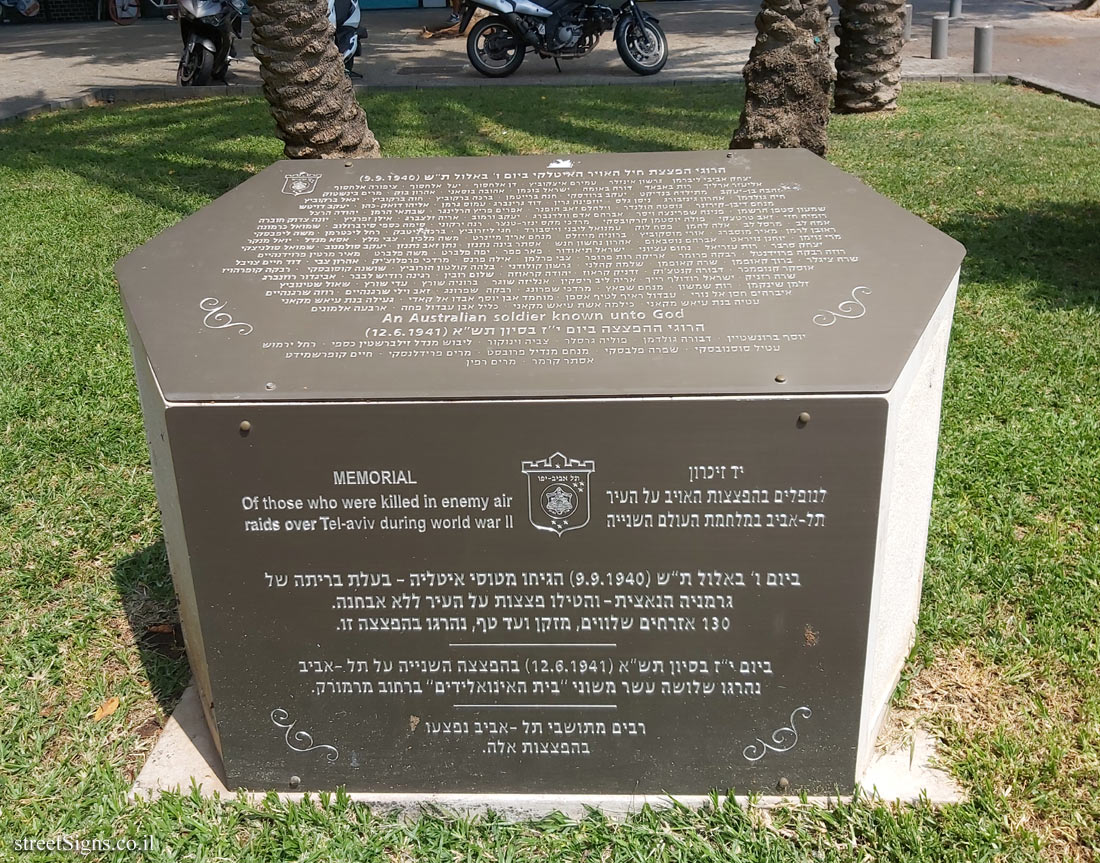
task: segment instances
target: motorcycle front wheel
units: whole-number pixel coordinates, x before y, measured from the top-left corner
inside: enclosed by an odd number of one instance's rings
[[[194,43],[185,47],[177,72],[177,81],[180,86],[201,86],[209,84],[213,76],[214,55],[199,43]]]
[[[516,71],[522,63],[526,52],[526,47],[522,38],[503,18],[493,16],[481,20],[473,26],[467,40],[467,52],[471,63],[476,70],[487,77],[504,77]]]
[[[632,16],[626,16],[620,21],[615,34],[616,44],[621,58],[628,68],[640,75],[652,75],[660,71],[667,61],[668,55],[667,39],[662,28],[655,21],[645,20],[640,27]]]

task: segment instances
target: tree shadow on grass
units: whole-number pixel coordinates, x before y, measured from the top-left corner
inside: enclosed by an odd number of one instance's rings
[[[730,138],[743,98],[743,89],[738,85],[718,84],[677,88],[675,99],[668,99],[669,87],[608,87],[604,86],[531,88],[525,100],[522,91],[505,100],[495,88],[452,91],[422,91],[418,96],[427,110],[442,101],[452,102],[451,113],[460,112],[465,123],[456,126],[465,146],[470,146],[470,133],[486,141],[485,127],[499,127],[524,134],[537,141],[546,139],[556,151],[650,152],[702,147],[723,148]],[[517,152],[512,142],[493,137],[500,153]]]
[[[0,167],[10,167],[15,174],[49,169],[81,178],[88,183],[156,207],[165,213],[168,223],[184,218],[211,200],[235,187],[282,156],[282,142],[278,140],[265,102],[259,98],[228,97],[155,104],[121,105],[48,115],[0,129]],[[421,132],[426,140],[439,137],[437,153],[484,153],[486,140],[478,128],[479,119],[459,104],[440,104],[438,99],[418,107],[406,96],[398,117],[380,125],[399,128],[402,133]],[[156,231],[136,227],[135,234],[141,241]]]
[[[167,714],[175,707],[190,678],[190,671],[179,621],[178,605],[173,589],[164,541],[161,540],[117,562],[114,569],[114,578],[146,676],[160,708]]]
[[[1038,309],[1063,309],[1100,306],[1100,245],[1095,234],[1100,221],[1100,204],[1084,201],[1071,203],[1046,201],[1025,208],[1003,209],[993,213],[967,217],[955,216],[937,226],[967,246],[967,257],[963,265],[966,281],[1022,285],[1022,295]]]
[[[0,129],[0,163],[17,174],[44,168],[60,171],[163,210],[168,223],[182,218],[240,183],[282,156],[282,143],[278,140],[265,102],[259,97],[224,97],[145,105],[122,105],[46,115]],[[713,146],[724,146],[735,118],[737,94],[699,85],[688,98],[678,94],[674,110],[656,87],[462,88],[371,93],[364,100],[371,126],[382,142],[385,155],[507,155],[539,147],[557,150],[659,151],[707,144],[706,131],[713,131]],[[524,133],[536,140],[520,145],[504,133],[507,129]],[[135,228],[135,238],[142,240],[161,226],[145,232]]]
[[[204,203],[239,184],[279,155],[280,143],[271,136],[271,122],[261,101],[238,98],[208,99],[156,105],[123,105],[47,115],[0,130],[0,166],[7,166],[17,173],[46,168],[71,174],[95,185],[153,205],[180,219]]]

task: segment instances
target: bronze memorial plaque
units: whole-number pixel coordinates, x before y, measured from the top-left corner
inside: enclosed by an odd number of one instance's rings
[[[209,609],[203,625],[228,778],[244,787],[283,787],[293,773],[307,786],[394,791],[704,792],[710,787],[769,790],[781,775],[812,791],[831,790],[851,774],[862,684],[885,409],[882,399],[866,398],[853,405],[812,398],[776,403],[706,398],[298,406],[280,405],[169,410],[170,435],[188,442],[176,457],[199,604]],[[777,774],[774,753],[797,747],[797,759]],[[294,740],[298,730],[312,735],[306,746]]]
[[[190,652],[232,787],[316,790],[459,793],[702,794],[713,788],[771,793],[782,776],[794,791],[852,790],[861,723],[891,389],[960,265],[960,246],[811,154],[778,151],[277,163],[118,264],[133,345]]]

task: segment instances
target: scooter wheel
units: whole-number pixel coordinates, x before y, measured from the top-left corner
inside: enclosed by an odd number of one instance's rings
[[[180,86],[203,86],[209,84],[213,77],[214,55],[202,45],[197,43],[187,47],[181,57],[177,72],[177,81]]]

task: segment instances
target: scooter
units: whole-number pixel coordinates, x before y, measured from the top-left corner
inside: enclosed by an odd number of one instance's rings
[[[359,3],[355,0],[329,0],[328,5],[329,20],[335,29],[335,42],[343,60],[348,77],[361,78],[360,74],[352,71],[355,57],[360,56],[361,52],[359,24],[361,19]]]
[[[234,41],[242,36],[242,16],[247,7],[247,0],[179,0],[179,19],[184,47],[177,71],[177,81],[182,86],[200,86],[208,84],[213,80],[224,80],[231,58],[236,56]]]

